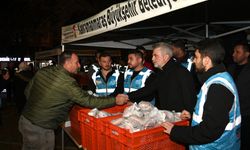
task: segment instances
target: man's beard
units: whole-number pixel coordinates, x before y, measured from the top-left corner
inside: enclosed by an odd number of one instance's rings
[[[113,67],[105,68],[107,67],[103,68],[102,69],[106,71],[112,70],[110,69]]]
[[[133,68],[131,64],[128,64],[128,68],[131,69]]]
[[[233,61],[237,64],[242,64],[244,62],[244,58],[239,58],[241,59],[233,59]]]
[[[197,73],[204,73],[205,71],[205,66],[201,64],[200,67],[197,67],[195,64],[195,69]]]
[[[160,69],[161,68],[160,65],[159,65],[155,63],[154,62],[154,66],[155,68],[159,68]]]

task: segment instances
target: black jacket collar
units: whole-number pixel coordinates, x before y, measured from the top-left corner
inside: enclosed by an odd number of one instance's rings
[[[162,68],[163,71],[165,71],[172,67],[176,62],[171,58]]]
[[[199,79],[202,85],[208,78],[209,78],[214,75],[221,72],[225,72],[226,70],[225,66],[223,64],[219,64],[221,65],[218,65],[209,69],[209,70],[201,74],[198,74]]]
[[[111,75],[112,77],[112,75],[115,71],[116,70],[112,68],[112,69],[107,75],[106,80],[108,80]],[[99,75],[103,78],[104,82],[105,80],[105,79],[102,74],[101,71],[101,70],[100,68],[96,74],[96,76]]]

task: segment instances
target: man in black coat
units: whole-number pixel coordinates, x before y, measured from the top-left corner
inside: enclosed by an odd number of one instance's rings
[[[250,66],[249,57],[250,53],[248,45],[244,43],[237,43],[234,47],[233,59],[236,64],[234,65],[229,66],[228,70],[235,80],[239,95],[240,105],[242,118],[241,129],[241,149],[244,150],[249,150],[250,148],[249,140],[250,138],[250,128],[249,130],[250,124]]]
[[[154,64],[154,67],[158,68],[161,70],[156,76],[153,82],[145,86],[145,87],[134,92],[128,93],[129,100],[133,102],[138,102],[142,100],[150,101],[144,98],[153,93],[157,93],[156,98],[156,106],[160,109],[168,110],[172,111],[181,112],[185,110],[189,112],[193,112],[194,107],[196,98],[194,85],[191,73],[188,70],[172,59],[173,53],[170,45],[165,43],[161,42],[154,45],[153,48],[152,60]]]

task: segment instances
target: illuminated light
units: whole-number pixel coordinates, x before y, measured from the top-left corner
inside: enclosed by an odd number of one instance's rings
[[[10,58],[8,57],[0,57],[0,61],[10,61]]]
[[[16,61],[18,59],[16,57],[12,57],[8,59],[11,61]]]
[[[26,57],[25,56],[24,61],[30,61],[32,60],[28,57]]]

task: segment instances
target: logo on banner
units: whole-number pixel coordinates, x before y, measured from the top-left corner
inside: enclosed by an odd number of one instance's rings
[[[77,37],[77,25],[73,25],[72,27],[72,31],[75,38]]]

